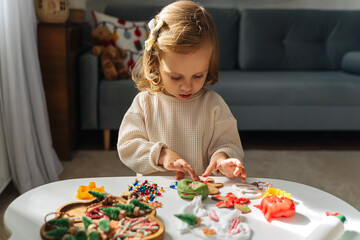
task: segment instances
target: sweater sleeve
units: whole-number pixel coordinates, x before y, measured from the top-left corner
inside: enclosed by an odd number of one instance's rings
[[[227,154],[231,158],[237,158],[242,162],[244,156],[244,152],[242,146],[237,126],[237,120],[233,116],[228,106],[223,99],[219,96],[218,102],[218,106],[214,109],[214,128],[212,138],[208,150],[208,154],[210,159],[218,153],[223,152]]]
[[[147,133],[145,123],[144,113],[141,107],[139,94],[134,100],[131,106],[125,115],[123,119],[119,130],[117,148],[120,159],[125,165],[134,171],[145,175],[160,171],[166,171],[165,168],[158,166],[158,161],[162,147],[168,148],[163,142],[150,142]]]

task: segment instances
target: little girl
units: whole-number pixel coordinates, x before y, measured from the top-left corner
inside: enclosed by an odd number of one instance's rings
[[[213,171],[218,171],[230,178],[239,178],[245,182],[246,172],[241,161],[244,155],[237,127],[237,123],[226,103],[217,93],[203,87],[218,82],[219,49],[216,30],[212,18],[204,8],[191,1],[177,1],[163,8],[159,14],[148,23],[151,31],[142,56],[138,61],[132,76],[138,90],[140,90],[124,117],[120,127],[117,145],[119,156],[123,163],[134,171],[146,175],[169,175],[173,170],[176,179],[182,179],[188,173],[193,180],[199,180],[198,172],[204,177],[208,177]]]

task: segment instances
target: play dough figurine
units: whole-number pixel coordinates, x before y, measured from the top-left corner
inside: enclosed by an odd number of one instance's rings
[[[182,221],[187,223],[187,224],[191,226],[200,225],[201,223],[201,218],[196,217],[194,214],[176,214],[174,215]]]
[[[253,205],[256,207],[260,209],[263,213],[265,217],[269,222],[274,218],[285,217],[289,217],[295,214],[295,206],[292,200],[288,198],[284,197],[280,197],[273,195],[272,196],[268,196],[262,199],[261,204],[259,205]]]
[[[95,198],[94,196],[88,193],[88,191],[93,191],[102,193],[106,193],[105,192],[104,186],[98,187],[96,187],[96,183],[94,182],[89,182],[89,184],[88,186],[80,185],[77,191],[76,199],[91,199]]]
[[[219,194],[219,188],[223,187],[223,184],[221,183],[215,183],[215,182],[212,178],[208,178],[203,182],[208,185],[209,193],[210,195],[214,195]]]
[[[108,196],[108,193],[104,192],[93,191],[91,190],[87,192],[98,200],[97,201],[101,202],[102,201]]]
[[[180,180],[177,187],[178,193],[178,195],[182,198],[188,199],[192,199],[196,196],[201,195],[203,201],[209,195],[209,191],[208,186],[204,183],[201,182],[188,179],[183,179],[181,180]]]
[[[246,205],[250,203],[250,200],[247,198],[237,198],[233,193],[229,192],[224,196],[216,195],[211,198],[212,199],[218,201],[220,201],[215,205],[219,208],[231,208],[236,206],[234,205]],[[240,208],[237,209],[241,210]]]

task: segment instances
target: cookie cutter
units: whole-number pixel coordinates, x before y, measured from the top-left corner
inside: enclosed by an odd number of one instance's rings
[[[245,183],[237,183],[232,185],[232,188],[237,191],[238,194],[240,198],[243,198],[254,199],[262,197],[264,193],[264,190],[262,190],[256,186],[251,184]]]

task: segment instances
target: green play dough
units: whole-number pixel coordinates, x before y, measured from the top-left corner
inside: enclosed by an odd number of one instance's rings
[[[207,185],[201,182],[196,181],[188,179],[183,179],[181,180],[180,180],[177,187],[178,193],[178,195],[182,198],[188,199],[192,199],[196,196],[201,195],[203,201],[209,194],[209,190]],[[188,185],[194,182],[197,185],[193,188]]]

